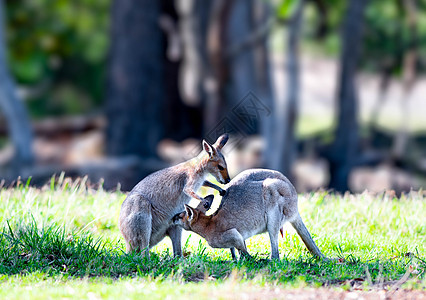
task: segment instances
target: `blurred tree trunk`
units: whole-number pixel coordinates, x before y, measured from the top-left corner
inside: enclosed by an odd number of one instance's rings
[[[13,162],[12,163],[13,171],[17,174],[11,174],[11,176],[17,176],[20,168],[29,165],[33,162],[32,141],[33,139],[31,127],[28,115],[24,105],[16,95],[14,82],[7,67],[6,48],[5,44],[4,29],[3,27],[5,23],[4,16],[4,4],[2,0],[0,0],[0,106],[4,114],[7,121],[8,129],[10,138],[14,146],[15,153]]]
[[[340,192],[345,192],[348,188],[348,182],[349,174],[358,157],[359,145],[359,141],[357,115],[357,106],[358,98],[355,83],[357,65],[360,54],[360,46],[362,43],[362,31],[364,20],[364,12],[369,0],[351,0],[348,5],[345,21],[343,27],[341,66],[339,78],[338,96],[337,107],[338,111],[337,120],[337,127],[334,140],[329,154],[330,170],[330,188]]]
[[[164,105],[168,108],[165,112],[165,137],[178,141],[191,137],[201,137],[202,117],[202,111],[199,94],[202,66],[199,62],[199,53],[196,51],[198,44],[197,36],[198,24],[197,4],[201,1],[191,0],[162,0],[162,14],[160,20],[160,25],[167,38],[164,52],[165,84],[165,101]]]
[[[292,164],[296,158],[295,124],[297,112],[297,104],[299,100],[300,88],[299,44],[305,1],[300,0],[289,25],[288,29],[287,52],[286,66],[287,72],[287,94],[284,99],[277,99],[275,111],[274,145],[273,153],[271,153],[271,158],[270,167],[280,171],[291,179],[292,177],[291,170]]]
[[[210,1],[186,0],[175,0],[177,12],[179,16],[179,33],[181,37],[182,49],[182,63],[180,67],[179,82],[179,88],[181,96],[185,103],[192,106],[197,106],[201,104],[201,91],[204,70],[206,63],[204,54],[205,50],[202,46],[204,42],[202,33],[203,29],[201,18],[206,18],[200,14],[202,13],[201,6],[205,6],[210,7]]]
[[[156,157],[156,147],[159,141],[163,137],[164,125],[162,118],[164,107],[164,51],[163,36],[159,26],[160,8],[160,1],[137,0],[114,0],[112,6],[112,35],[109,61],[107,103],[107,115],[108,119],[107,136],[107,154],[112,155],[120,155],[133,154],[143,157]]]
[[[260,116],[259,125],[260,129],[260,133],[263,138],[265,145],[260,166],[264,166],[268,167],[269,159],[269,153],[275,142],[273,139],[274,126],[272,113],[274,109],[273,85],[272,81],[270,60],[272,59],[273,51],[269,46],[270,29],[268,29],[268,33],[254,49],[254,65],[256,78],[256,94],[269,111]],[[254,3],[252,12],[255,24],[257,28],[264,25],[275,21],[275,16],[273,8],[270,4],[262,1],[255,1]]]
[[[256,84],[262,99],[264,97],[268,98],[265,104],[270,107],[272,100],[272,90],[270,60],[270,55],[271,53],[268,45],[270,34],[270,25],[275,20],[273,8],[269,4],[262,1],[254,1],[252,8],[253,22],[257,28],[267,25],[268,31],[254,48],[254,64]]]
[[[407,50],[405,49],[402,66],[403,86],[404,91],[400,100],[401,108],[402,123],[394,139],[393,144],[392,155],[394,159],[401,159],[405,153],[409,139],[408,128],[408,123],[406,120],[410,120],[409,107],[410,96],[416,81],[416,66],[418,58],[418,40],[417,31],[418,33],[417,25],[418,21],[417,12],[418,6],[416,0],[403,0],[402,2],[405,14],[406,14],[406,19],[409,35],[410,33]]]
[[[232,55],[225,53],[229,62],[228,66],[229,70],[229,80],[226,87],[227,107],[226,111],[229,111],[238,105],[239,102],[247,96],[249,92],[253,92],[257,95],[256,86],[256,75],[254,51],[257,46],[252,47],[248,47]],[[256,27],[253,12],[254,7],[256,0],[234,0],[234,5],[229,19],[228,30],[227,29],[229,44],[241,44],[248,36],[250,36]],[[251,122],[243,122],[247,120],[236,118],[231,119],[238,130],[238,134],[242,135],[258,133],[258,120],[254,118],[249,117]],[[252,126],[247,126],[248,123]]]
[[[213,2],[209,20],[207,35],[207,54],[208,64],[204,86],[206,94],[206,102],[204,108],[204,134],[207,134],[217,126],[220,120],[224,117],[226,110],[226,102],[225,85],[229,76],[228,62],[226,57],[227,35],[228,20],[234,4],[234,0],[217,0]]]
[[[255,0],[234,0],[226,2],[214,2],[209,25],[208,36],[209,71],[206,80],[205,88],[208,96],[206,106],[206,128],[207,133],[218,125],[222,125],[234,135],[243,136],[265,132],[268,125],[264,124],[270,112],[272,100],[269,61],[267,43],[270,31],[276,19],[272,14],[269,3]],[[214,103],[220,103],[220,107],[216,112]]]
[[[315,5],[317,13],[319,14],[319,17],[318,24],[316,24],[315,37],[317,39],[321,39],[325,37],[329,30],[329,26],[327,22],[328,18],[327,0],[312,0],[309,2],[311,2]]]
[[[380,74],[379,91],[378,98],[372,109],[371,114],[369,120],[369,128],[371,133],[376,126],[377,128],[380,110],[384,105],[387,99],[387,92],[389,88],[391,82],[392,70],[395,67],[393,62],[391,62],[391,59],[386,59],[382,64]],[[368,142],[371,143],[371,141]]]

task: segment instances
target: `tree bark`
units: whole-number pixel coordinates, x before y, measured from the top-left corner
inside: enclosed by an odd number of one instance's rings
[[[360,46],[362,43],[362,31],[364,20],[364,12],[369,0],[351,0],[347,9],[345,21],[343,27],[341,66],[339,77],[340,79],[338,90],[337,109],[338,107],[337,124],[337,129],[335,133],[335,138],[329,154],[330,166],[330,188],[340,192],[344,192],[348,190],[348,182],[349,174],[357,159],[359,149],[359,141],[357,115],[357,104],[358,98],[355,83],[355,79],[358,60],[360,53]]]
[[[33,138],[30,121],[24,104],[18,98],[15,91],[15,85],[7,66],[6,55],[6,43],[4,35],[4,4],[2,0],[0,0],[0,106],[6,118],[10,137],[15,149],[14,161],[12,162],[13,172],[12,176],[18,175],[21,167],[27,166],[33,163],[34,158],[32,150],[32,142]]]
[[[299,100],[300,86],[299,46],[300,34],[302,24],[305,1],[300,0],[289,25],[288,32],[286,68],[287,70],[287,92],[286,99],[277,99],[274,119],[275,119],[274,134],[274,147],[271,156],[270,167],[280,171],[291,179],[292,177],[291,168],[296,156],[295,125],[297,110],[297,104]]]
[[[187,1],[179,0],[162,0],[162,13],[160,21],[160,25],[166,37],[164,64],[165,106],[164,116],[165,138],[170,138],[176,141],[181,141],[187,138],[192,137],[201,138],[202,116],[202,111],[199,92],[200,86],[199,82],[202,78],[200,71],[203,68],[199,61],[199,53],[195,51],[198,36],[196,34],[198,16],[196,10],[196,5],[199,1],[191,0]]]
[[[208,5],[208,2],[202,3],[201,1],[193,0],[175,0],[177,10],[179,17],[179,31],[182,41],[182,50],[183,54],[182,63],[180,67],[179,82],[179,88],[182,99],[187,104],[193,106],[198,106],[201,102],[201,89],[203,76],[203,72],[206,62],[203,61],[203,57],[200,45],[202,43],[200,34],[201,28],[199,20],[200,15],[199,12],[200,10],[198,6],[203,5]]]
[[[209,21],[207,36],[207,50],[208,64],[204,86],[206,93],[206,102],[204,108],[204,134],[207,134],[217,126],[219,122],[223,117],[226,111],[226,104],[225,85],[229,75],[228,64],[225,51],[227,36],[226,32],[229,16],[235,0],[216,0],[213,3]]]
[[[402,67],[403,83],[403,90],[404,92],[400,100],[401,110],[401,118],[404,120],[401,125],[393,141],[392,153],[393,159],[401,159],[405,154],[409,138],[408,129],[408,125],[406,120],[410,119],[409,106],[409,102],[411,98],[411,94],[416,82],[416,68],[418,57],[418,30],[417,26],[418,20],[417,12],[418,6],[416,0],[404,0],[403,5],[406,15],[406,23],[410,33],[408,46],[404,54]]]
[[[273,51],[269,46],[269,39],[272,26],[271,24],[275,24],[276,18],[273,8],[269,3],[265,3],[262,1],[255,1],[253,8],[253,14],[254,22],[257,28],[266,28],[262,32],[265,36],[260,41],[254,49],[254,64],[256,72],[256,93],[261,101],[269,111],[265,113],[260,117],[259,124],[260,133],[264,141],[264,149],[260,166],[267,167],[269,166],[269,153],[275,143],[274,138],[274,128],[272,112],[274,111],[274,101],[272,84],[271,67],[270,61],[273,55]]]
[[[156,157],[156,145],[162,137],[164,131],[162,118],[164,107],[164,51],[163,36],[159,26],[160,8],[160,1],[138,0],[114,0],[112,7],[112,41],[109,60],[107,103],[107,116],[108,120],[107,133],[107,155],[124,155],[133,154],[143,157]]]
[[[226,92],[228,111],[232,111],[248,94],[250,92],[257,94],[256,87],[256,75],[254,51],[254,46],[247,48],[231,57],[226,52],[226,56],[229,62],[228,66],[229,72],[229,80],[227,84]],[[255,0],[234,0],[234,5],[229,19],[228,30],[228,40],[235,44],[240,44],[246,37],[250,36],[255,28],[253,12],[254,4]],[[246,119],[234,118],[231,120],[238,131],[238,134],[243,136],[258,133],[258,119],[251,118],[249,127]],[[230,49],[227,44],[225,49]]]

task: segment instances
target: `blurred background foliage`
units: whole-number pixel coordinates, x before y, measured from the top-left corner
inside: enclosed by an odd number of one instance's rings
[[[25,88],[33,89],[36,93],[26,93],[25,96],[30,97],[29,106],[32,117],[42,117],[48,115],[60,115],[84,113],[100,107],[103,103],[106,64],[110,37],[109,33],[111,0],[80,0],[76,1],[58,0],[6,0],[7,16],[7,40],[11,71],[19,84]],[[365,25],[369,30],[365,32],[361,68],[373,72],[381,72],[387,63],[392,65],[392,75],[401,76],[401,62],[405,47],[409,47],[410,40],[412,33],[406,23],[401,1],[392,1],[372,0],[367,8]],[[324,15],[315,6],[314,2],[307,4],[302,44],[306,50],[333,57],[338,56],[340,51],[340,28],[346,7],[347,1],[331,0],[322,2]],[[419,1],[417,36],[426,36],[426,2]],[[291,14],[297,1],[282,1],[276,8],[278,16],[284,18]],[[417,40],[419,55],[419,71],[424,72],[426,63],[426,39]]]
[[[426,125],[418,111],[425,88],[426,52],[426,2],[418,0],[296,0],[204,1],[162,0],[151,6],[149,1],[125,0],[3,0],[5,15],[5,46],[8,56],[7,64],[17,85],[21,105],[28,110],[34,138],[27,137],[34,149],[36,164],[60,163],[64,165],[91,162],[96,158],[134,155],[146,162],[151,158],[160,158],[161,162],[175,163],[182,159],[182,153],[191,153],[201,137],[209,139],[209,133],[224,119],[229,118],[240,100],[251,92],[273,111],[270,118],[256,116],[254,129],[233,133],[236,140],[247,140],[253,136],[263,139],[264,144],[254,144],[252,161],[241,167],[265,166],[290,174],[297,159],[302,165],[305,159],[328,174],[342,174],[332,168],[346,164],[345,174],[353,168],[385,166],[388,181],[395,181],[395,169],[424,177],[426,166]],[[7,147],[7,128],[12,122],[3,105],[0,117],[0,166],[11,160],[12,147]],[[321,182],[314,186],[327,186],[327,174]],[[353,132],[353,146],[346,137]],[[216,50],[209,39],[214,39],[219,46]],[[53,117],[54,123],[42,122],[48,117]],[[215,25],[220,27],[219,34],[214,34]],[[412,186],[411,176],[404,188]],[[358,185],[364,189],[369,179]],[[352,35],[353,26],[360,34]],[[219,6],[220,18],[214,12]],[[345,46],[356,50],[345,52]],[[142,166],[147,173],[151,167]],[[350,112],[343,116],[338,111]]]
[[[416,32],[413,32],[407,24],[407,12],[402,6],[402,1],[387,1],[373,0],[367,8],[366,13],[366,25],[368,28],[365,33],[364,42],[364,53],[361,67],[374,72],[381,72],[385,66],[384,65],[389,64],[393,65],[392,74],[397,76],[401,75],[402,58],[406,49],[415,46],[417,47],[418,55],[418,62],[417,71],[424,72],[425,68],[426,41],[424,38],[426,35],[426,2],[422,1],[417,2],[418,8],[416,12],[417,16],[417,21]],[[424,37],[418,40],[414,35]]]
[[[13,0],[6,1],[7,15],[7,42],[11,70],[18,83],[25,88],[30,89],[36,92],[24,94],[31,98],[28,103],[31,116],[39,118],[48,115],[60,115],[84,113],[97,108],[102,104],[104,94],[105,66],[109,43],[110,0],[84,0],[74,1],[60,0],[56,1],[48,0]]]

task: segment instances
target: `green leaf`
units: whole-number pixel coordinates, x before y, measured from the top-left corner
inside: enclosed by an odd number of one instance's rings
[[[277,13],[278,17],[284,19],[289,18],[289,17],[292,13],[293,12],[295,7],[298,0],[282,0],[280,4],[278,5],[277,9]]]

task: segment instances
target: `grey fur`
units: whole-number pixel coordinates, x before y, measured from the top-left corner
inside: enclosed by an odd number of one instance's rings
[[[279,260],[278,237],[280,228],[288,221],[292,224],[310,252],[315,256],[324,257],[312,238],[305,226],[298,211],[297,193],[293,185],[284,175],[277,171],[261,169],[251,169],[238,174],[226,187],[226,193],[217,212],[211,216],[206,216],[202,211],[185,206],[186,212],[180,219],[175,219],[174,223],[179,225],[188,230],[192,230],[205,238],[212,248],[236,248],[243,254],[248,255],[245,243],[246,239],[257,234],[268,232],[271,244],[271,257]]]
[[[188,204],[192,197],[200,200],[204,200],[195,193],[203,184],[221,190],[220,188],[206,181],[205,177],[210,173],[220,182],[229,183],[229,176],[226,169],[226,163],[220,151],[220,147],[214,145],[207,145],[210,153],[203,151],[196,158],[172,167],[158,171],[146,177],[135,186],[124,201],[121,208],[119,219],[119,228],[125,240],[127,252],[134,251],[145,251],[149,254],[148,250],[162,240],[165,236],[169,236],[172,241],[174,255],[181,255],[181,227],[171,223],[172,217],[179,212],[184,211],[184,204]],[[218,139],[217,143],[223,146],[223,140],[227,140],[227,136],[223,136]],[[223,170],[218,170],[218,165],[222,166]]]

